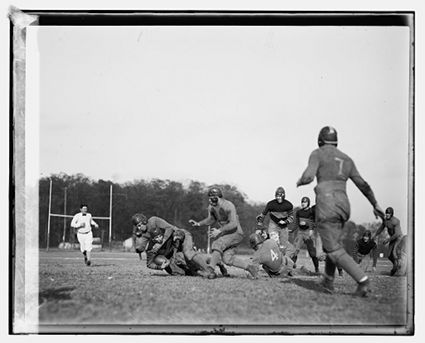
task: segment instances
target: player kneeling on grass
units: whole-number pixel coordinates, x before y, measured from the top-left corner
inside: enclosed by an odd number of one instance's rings
[[[280,277],[293,276],[294,271],[292,267],[292,260],[283,254],[277,242],[273,239],[264,237],[257,233],[250,234],[249,240],[251,248],[255,251],[252,259],[251,266],[258,272],[260,265],[270,277]],[[316,275],[302,267],[296,274],[309,275]]]
[[[377,244],[372,238],[372,234],[370,230],[366,230],[363,234],[361,238],[356,241],[353,253],[353,257],[355,261],[359,264],[364,271],[368,271],[368,269],[370,262],[370,258],[372,254],[373,262],[372,270],[376,272],[376,261],[377,263],[376,254],[376,250]]]
[[[200,267],[204,276],[210,278],[215,277],[215,273],[209,267],[199,253],[193,249],[193,239],[191,234],[187,231],[183,229],[180,229],[170,224],[161,218],[153,216],[148,219],[142,213],[137,213],[132,218],[132,222],[136,229],[141,232],[140,239],[137,246],[137,251],[140,255],[146,249],[146,253],[151,252],[157,255],[161,248],[168,242],[170,237],[172,237],[175,232],[180,231],[184,233],[184,238],[181,249],[186,260],[191,261]],[[159,235],[158,231],[162,237],[161,242],[154,242],[153,239]]]

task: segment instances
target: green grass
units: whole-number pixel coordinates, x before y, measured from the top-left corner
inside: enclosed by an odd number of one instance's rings
[[[109,252],[93,252],[92,267],[85,267],[81,253],[74,251],[41,251],[39,269],[39,323],[59,327],[69,325],[125,325],[129,326],[160,324],[175,325],[269,325],[278,326],[277,332],[293,331],[303,325],[319,325],[324,326],[353,325],[363,333],[370,329],[387,332],[388,328],[401,326],[400,333],[406,332],[407,300],[407,282],[405,277],[388,277],[390,267],[386,260],[379,260],[377,274],[370,274],[372,293],[366,298],[357,298],[350,295],[356,288],[355,282],[347,275],[335,278],[336,293],[331,295],[321,292],[316,285],[318,276],[296,276],[292,278],[271,279],[264,274],[257,280],[250,280],[245,271],[230,267],[231,278],[204,279],[200,277],[182,277],[170,276],[164,272],[146,269],[146,261],[140,261],[135,253]],[[302,256],[297,264],[312,269],[311,261]],[[323,332],[311,327],[312,332]],[[251,327],[252,332],[257,332],[255,327]]]

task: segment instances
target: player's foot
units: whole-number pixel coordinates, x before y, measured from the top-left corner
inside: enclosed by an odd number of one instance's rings
[[[87,266],[88,260],[86,256],[85,255],[84,260],[84,261]]]
[[[223,277],[230,277],[230,275],[227,270],[225,266],[222,264],[218,264],[218,266]]]
[[[324,292],[331,294],[333,294],[335,290],[333,282],[334,281],[330,279],[325,276],[324,276],[321,282],[320,281],[320,285]]]
[[[354,296],[365,297],[367,296],[368,292],[370,292],[370,288],[369,287],[370,283],[369,279],[364,280],[366,281],[360,282],[359,282],[356,290],[353,294]]]
[[[344,274],[342,269],[338,269],[338,273],[341,278],[343,275]]]
[[[91,265],[91,261],[89,260],[88,259],[86,263],[88,267],[89,266]]]
[[[390,276],[394,276],[397,270],[397,267],[395,266],[391,269],[390,274]]]
[[[255,279],[258,277],[258,270],[254,265],[250,264],[250,266],[249,264],[246,270],[251,274],[249,275],[253,276],[251,277]]]

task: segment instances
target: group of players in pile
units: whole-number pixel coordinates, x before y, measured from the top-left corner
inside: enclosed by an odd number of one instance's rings
[[[353,295],[364,296],[370,291],[369,278],[358,264],[376,248],[375,238],[387,227],[389,237],[382,244],[389,244],[388,257],[393,265],[391,275],[396,274],[401,268],[401,250],[405,255],[406,238],[402,235],[399,221],[394,215],[394,211],[390,206],[384,213],[378,204],[371,188],[359,174],[352,159],[337,148],[337,134],[334,128],[327,126],[320,131],[318,139],[319,148],[313,151],[310,156],[308,166],[297,183],[297,186],[309,184],[317,177],[316,196],[316,205],[311,207],[309,197],[302,197],[301,208],[294,211],[292,203],[285,199],[284,187],[277,188],[274,199],[268,202],[263,212],[257,216],[257,231],[249,236],[250,245],[256,253],[249,259],[235,255],[237,246],[242,242],[244,235],[233,203],[224,198],[220,187],[211,187],[208,191],[209,206],[207,218],[200,221],[188,220],[192,227],[211,226],[209,234],[213,240],[211,256],[194,251],[192,235],[189,231],[175,227],[159,217],[147,217],[140,212],[132,216],[133,232],[139,257],[144,250],[147,256],[147,267],[154,269],[162,269],[173,275],[198,275],[211,279],[217,278],[216,266],[223,276],[230,276],[225,266],[232,266],[246,270],[253,279],[258,277],[260,266],[270,277],[291,276],[295,273],[314,275],[319,274],[319,260],[325,259],[325,268],[320,285],[323,290],[330,293],[334,292],[334,277],[337,267],[341,276],[343,269],[359,284]],[[350,217],[350,207],[346,191],[346,182],[348,178],[352,180],[373,206],[374,216],[382,218],[382,224],[375,234],[367,230],[356,243],[356,247],[352,258],[345,250],[342,243],[343,227]],[[303,267],[296,269],[297,256],[305,243],[315,269],[314,273]],[[289,242],[289,226],[297,229],[294,245]],[[271,217],[267,229],[262,225],[267,214]],[[375,259],[373,269],[377,265]]]
[[[292,203],[285,199],[284,187],[277,188],[274,199],[268,202],[262,213],[257,216],[257,231],[249,236],[250,245],[256,253],[249,259],[236,255],[236,248],[242,242],[244,235],[234,204],[223,197],[221,189],[217,187],[211,187],[208,191],[208,217],[200,221],[188,220],[192,227],[211,226],[209,234],[213,240],[210,255],[202,254],[194,249],[192,236],[189,231],[175,227],[161,218],[155,216],[148,218],[140,212],[132,216],[133,232],[136,250],[140,257],[142,252],[146,252],[148,268],[164,270],[172,275],[198,275],[211,279],[217,278],[216,266],[223,276],[229,276],[226,266],[232,266],[246,270],[251,278],[258,278],[260,267],[271,277],[291,276],[295,273],[314,275],[319,274],[319,263],[322,251],[325,264],[322,281],[318,284],[325,292],[333,293],[336,268],[341,276],[343,269],[357,282],[357,287],[353,295],[365,297],[370,290],[370,280],[359,263],[376,247],[375,239],[386,227],[390,237],[382,243],[389,244],[388,257],[393,265],[391,275],[396,274],[402,268],[401,261],[406,259],[406,237],[402,235],[399,221],[390,207],[384,213],[378,204],[370,186],[360,175],[352,159],[337,148],[337,133],[334,128],[327,126],[321,129],[318,138],[319,147],[311,153],[306,169],[297,183],[297,187],[311,183],[316,178],[316,205],[310,206],[310,198],[302,197],[301,208],[294,211]],[[353,257],[346,252],[342,242],[343,228],[350,216],[350,206],[346,190],[346,182],[350,178],[372,205],[375,217],[383,219],[380,227],[373,235],[367,230],[357,242]],[[71,226],[78,230],[77,237],[87,265],[90,265],[90,225],[96,225],[84,207],[74,218]],[[316,272],[311,272],[304,268],[296,269],[297,257],[303,244],[306,245]],[[293,246],[289,241],[289,227],[295,227],[297,231]],[[271,216],[267,229],[263,224],[266,215]]]

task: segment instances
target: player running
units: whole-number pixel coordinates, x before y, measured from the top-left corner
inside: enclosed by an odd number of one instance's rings
[[[71,222],[71,227],[77,230],[77,238],[80,245],[80,249],[83,254],[85,263],[87,266],[91,266],[91,255],[93,239],[93,235],[91,226],[100,227],[93,219],[91,213],[88,213],[88,208],[87,204],[80,204],[80,213],[75,214]]]
[[[372,238],[372,234],[370,230],[366,230],[363,234],[361,238],[357,240],[355,246],[353,250],[353,257],[356,262],[361,265],[361,266],[364,271],[368,271],[368,267],[370,259],[368,257],[372,256],[373,262],[372,271],[376,271],[377,258],[376,251],[377,246],[376,242]]]
[[[162,249],[176,231],[182,231],[184,234],[184,240],[182,243],[182,251],[185,258],[189,261],[191,261],[199,266],[203,272],[204,277],[214,278],[215,274],[198,252],[193,249],[193,239],[191,234],[186,230],[180,229],[168,223],[168,222],[161,218],[154,216],[147,219],[147,217],[141,213],[136,213],[132,218],[133,227],[135,227],[132,232],[139,232],[140,236],[140,240],[137,247],[137,251],[139,254],[149,248],[149,252],[155,254]],[[154,242],[154,238],[158,236],[159,231],[162,239]],[[155,244],[149,244],[153,242]]]
[[[262,223],[269,212],[270,218],[268,229],[268,233],[271,238],[276,240],[280,247],[284,251],[287,256],[293,257],[295,250],[294,246],[289,242],[288,225],[294,221],[293,214],[293,207],[292,203],[285,199],[285,191],[281,186],[276,189],[275,198],[267,203],[265,208],[260,215],[256,217],[257,221]]]
[[[235,256],[236,248],[242,241],[244,236],[234,204],[228,200],[224,199],[221,189],[217,187],[211,187],[208,191],[209,204],[208,209],[208,217],[198,222],[192,219],[188,220],[190,224],[195,227],[206,225],[215,225],[210,232],[210,237],[213,238],[211,259],[209,265],[214,269],[220,261],[227,265],[232,266],[246,270],[255,278],[256,274],[253,270],[248,261],[240,257]]]
[[[388,259],[392,262],[393,266],[390,272],[391,277],[396,273],[398,265],[396,250],[398,245],[402,239],[403,235],[401,231],[400,223],[399,219],[394,216],[394,210],[392,207],[388,207],[385,211],[385,217],[381,220],[383,220],[381,225],[373,236],[372,239],[373,239],[381,234],[386,227],[387,231],[390,237],[384,240],[383,243],[384,245],[388,244]]]
[[[293,258],[294,263],[296,263],[299,252],[304,243],[307,248],[309,255],[312,260],[314,267],[316,273],[319,273],[319,261],[316,254],[316,249],[314,241],[315,221],[315,206],[310,207],[310,199],[307,197],[303,197],[301,200],[301,209],[298,209],[295,213],[296,234],[294,241],[295,250]]]
[[[383,212],[376,201],[373,191],[366,181],[361,177],[352,159],[337,148],[337,132],[333,127],[327,126],[320,130],[318,141],[319,148],[313,151],[309,158],[308,166],[297,183],[297,187],[311,183],[316,176],[318,184],[315,188],[316,198],[316,209],[315,214],[317,227],[321,237],[324,251],[327,253],[324,278],[322,284],[325,291],[333,292],[334,288],[333,284],[336,265],[341,266],[359,285],[353,295],[366,296],[369,290],[369,279],[354,260],[347,254],[341,241],[342,230],[345,222],[350,218],[350,205],[346,190],[346,182],[350,178],[369,201],[373,207],[374,214],[383,217]]]

